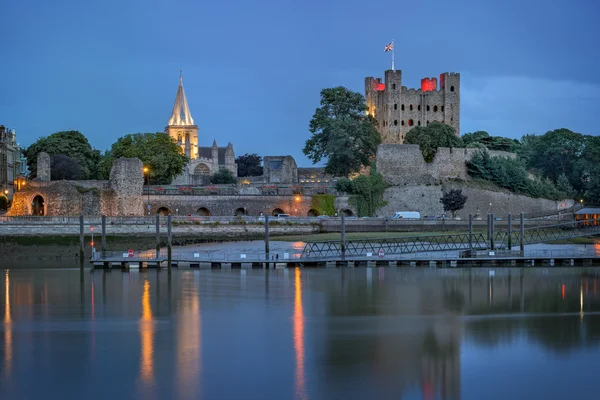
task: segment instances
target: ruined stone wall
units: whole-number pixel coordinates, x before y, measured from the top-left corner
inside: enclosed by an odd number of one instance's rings
[[[114,203],[111,215],[129,216],[142,215],[144,210],[142,196],[141,196],[144,182],[142,161],[136,158],[121,158],[114,161],[110,173],[110,186],[114,193]]]
[[[451,179],[468,180],[466,163],[480,149],[468,148],[439,148],[434,159],[431,163],[426,163],[423,157],[418,145],[409,145],[383,144],[378,147],[376,159],[377,169],[391,185],[399,185],[436,184],[443,180]],[[500,151],[489,151],[491,156],[498,157],[516,158],[516,154]]]
[[[298,169],[295,161],[292,156],[288,155],[289,156],[265,156],[263,164],[264,165],[263,170],[264,179],[266,183],[294,183],[298,182]]]
[[[38,154],[37,161],[37,180],[44,182],[49,182],[51,179],[51,171],[50,167],[51,163],[50,157],[46,152],[42,152]]]
[[[444,192],[454,189],[461,189],[463,194],[468,197],[464,209],[457,212],[457,217],[467,218],[469,213],[484,216],[491,212],[499,216],[505,216],[511,213],[517,216],[520,212],[529,213],[544,211],[556,211],[573,206],[573,200],[556,201],[544,199],[538,199],[520,195],[504,190],[493,191],[471,186],[467,183],[453,182],[448,182],[441,185],[420,185],[400,186],[388,188],[383,195],[388,204],[377,211],[378,216],[390,216],[399,211],[419,211],[422,216],[438,216],[444,214],[443,207],[440,200]]]

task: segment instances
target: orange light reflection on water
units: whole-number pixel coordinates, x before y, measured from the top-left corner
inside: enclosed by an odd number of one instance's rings
[[[304,343],[304,319],[302,297],[302,289],[301,272],[300,268],[295,268],[295,279],[294,283],[295,289],[294,314],[293,320],[294,340],[294,345],[296,360],[296,394],[298,398],[306,399],[305,386],[304,359],[305,354]]]
[[[154,324],[150,300],[150,283],[145,279],[141,300],[142,314],[139,326],[140,331],[141,349],[140,378],[146,383],[153,382],[153,358],[154,336]]]
[[[4,349],[4,372],[5,376],[10,376],[12,369],[12,331],[11,327],[12,323],[11,313],[10,296],[10,282],[9,271],[5,271],[5,304],[4,327],[5,332]]]
[[[178,383],[177,387],[182,397],[187,397],[199,392],[201,364],[201,321],[200,298],[196,287],[190,292],[186,291],[182,292],[181,307],[179,311],[177,342],[177,367]]]

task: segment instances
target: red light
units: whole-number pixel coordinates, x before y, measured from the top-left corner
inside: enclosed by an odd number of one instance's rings
[[[384,91],[385,89],[385,84],[381,83],[375,85],[375,91]]]
[[[90,231],[94,232],[92,231],[94,231],[94,227],[90,227]]]
[[[435,78],[423,78],[421,81],[421,90],[424,92],[437,90],[437,79]]]
[[[92,242],[89,244],[93,247],[94,246],[94,242]]]
[[[565,297],[565,285],[561,285],[561,297],[564,301]]]

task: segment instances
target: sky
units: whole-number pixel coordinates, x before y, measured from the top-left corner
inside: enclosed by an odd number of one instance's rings
[[[312,165],[301,151],[309,137],[308,124],[320,101],[319,94],[323,88],[343,86],[363,94],[366,76],[382,77],[385,70],[391,68],[391,56],[382,49],[394,38],[396,50],[396,68],[403,70],[403,86],[418,88],[422,77],[438,76],[443,72],[461,73],[461,134],[483,129],[491,134],[514,138],[564,127],[585,134],[600,135],[597,117],[600,100],[600,54],[598,50],[600,3],[596,0],[485,0],[372,1],[338,0],[225,0],[210,2],[191,0],[59,0],[0,0],[0,123],[16,130],[18,142],[25,147],[40,137],[62,130],[80,130],[95,148],[105,150],[120,137],[129,133],[163,131],[171,115],[181,68],[191,114],[199,128],[199,145],[210,146],[214,138],[221,147],[231,141],[237,154],[292,155],[300,166]]]

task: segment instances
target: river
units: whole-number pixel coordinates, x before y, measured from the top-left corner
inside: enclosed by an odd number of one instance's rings
[[[349,269],[201,270],[96,271],[60,268],[0,270],[0,318],[0,399],[58,398],[63,399],[418,399],[597,399],[596,370],[600,356],[600,302],[598,270],[590,268],[514,269],[357,268]]]

